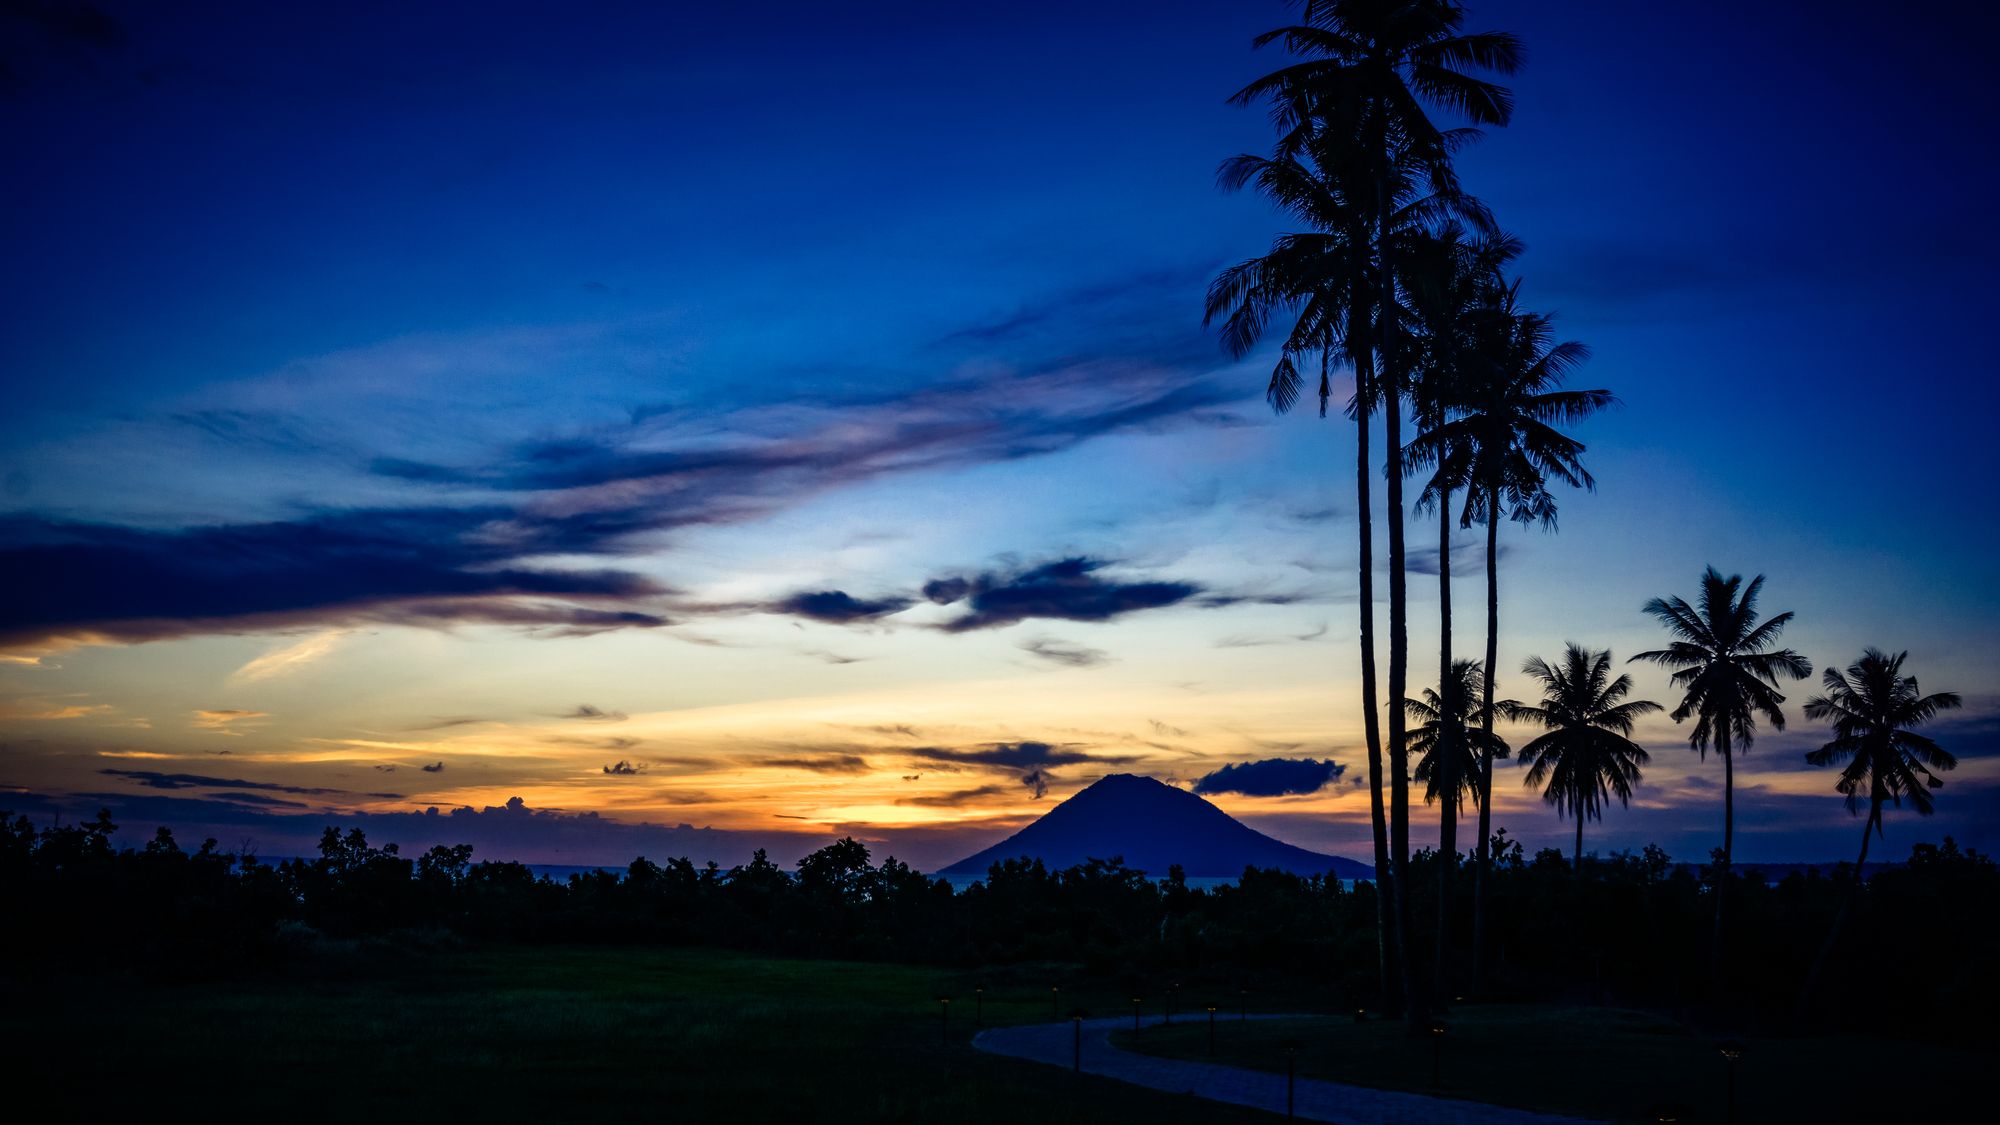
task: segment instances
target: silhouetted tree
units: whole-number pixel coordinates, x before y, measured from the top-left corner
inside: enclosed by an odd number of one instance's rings
[[[1523,784],[1541,788],[1545,801],[1576,821],[1575,870],[1580,884],[1582,874],[1581,849],[1584,820],[1600,819],[1608,797],[1615,796],[1626,806],[1650,756],[1629,737],[1637,716],[1661,710],[1659,703],[1645,700],[1625,700],[1633,685],[1629,676],[1609,677],[1611,657],[1608,651],[1594,651],[1569,643],[1560,665],[1552,666],[1537,657],[1528,658],[1522,671],[1545,687],[1540,706],[1516,705],[1507,708],[1508,718],[1540,725],[1547,732],[1522,746],[1519,759],[1528,768]]]
[[[1453,475],[1466,481],[1467,497],[1460,525],[1485,524],[1486,622],[1481,731],[1490,736],[1497,660],[1498,616],[1498,529],[1501,516],[1554,529],[1557,508],[1547,486],[1551,480],[1591,490],[1595,482],[1579,461],[1585,446],[1554,427],[1578,421],[1616,401],[1607,390],[1561,390],[1565,377],[1589,357],[1588,348],[1574,341],[1555,342],[1549,317],[1518,310],[1518,282],[1490,294],[1490,302],[1466,316],[1474,337],[1461,368],[1455,416],[1411,442],[1412,459],[1424,463],[1461,460]],[[1479,828],[1474,870],[1472,983],[1475,991],[1481,987],[1484,940],[1485,877],[1491,824],[1492,757],[1482,754],[1479,766]]]
[[[1906,795],[1917,814],[1928,817],[1935,809],[1929,791],[1943,787],[1936,773],[1956,768],[1957,758],[1912,729],[1962,705],[1957,693],[1922,694],[1916,677],[1902,674],[1907,651],[1892,656],[1872,647],[1844,671],[1826,668],[1822,676],[1823,694],[1808,699],[1802,707],[1807,718],[1831,723],[1834,739],[1804,757],[1816,767],[1842,766],[1836,785],[1851,813],[1858,813],[1864,801],[1868,809],[1860,849],[1847,891],[1802,993],[1802,1004],[1811,997],[1862,884],[1871,834],[1881,836],[1885,801],[1900,807]]]
[[[1678,596],[1650,599],[1643,611],[1659,620],[1673,639],[1667,649],[1643,652],[1631,657],[1675,669],[1670,681],[1685,693],[1671,714],[1676,723],[1695,717],[1689,743],[1704,759],[1709,745],[1714,745],[1723,759],[1725,822],[1715,890],[1715,915],[1711,949],[1712,969],[1719,976],[1722,971],[1726,913],[1733,851],[1733,755],[1752,746],[1759,714],[1777,730],[1784,730],[1783,695],[1776,689],[1779,677],[1800,679],[1810,674],[1811,664],[1794,650],[1773,648],[1793,613],[1783,612],[1760,623],[1756,604],[1764,579],[1761,574],[1744,587],[1740,574],[1725,578],[1711,565],[1703,573],[1699,610]]]
[[[1387,441],[1390,605],[1388,742],[1395,760],[1390,779],[1389,835],[1395,893],[1395,942],[1404,946],[1408,931],[1408,764],[1401,734],[1407,674],[1406,554],[1403,531],[1402,396],[1409,389],[1397,334],[1398,253],[1394,240],[1399,197],[1417,177],[1429,181],[1428,195],[1458,195],[1450,157],[1470,136],[1467,130],[1440,129],[1428,116],[1426,104],[1452,110],[1475,124],[1505,124],[1512,111],[1508,91],[1474,75],[1472,70],[1514,71],[1520,60],[1519,40],[1505,33],[1462,34],[1463,8],[1449,0],[1305,0],[1297,23],[1259,36],[1257,45],[1279,43],[1302,58],[1246,86],[1233,99],[1242,104],[1269,100],[1280,134],[1279,155],[1291,155],[1312,144],[1321,153],[1339,153],[1354,221],[1341,229],[1373,238],[1373,330],[1367,342],[1374,352],[1367,403],[1381,404]],[[1411,991],[1407,949],[1399,959],[1405,995]]]
[[[1298,310],[1267,385],[1267,399],[1279,414],[1296,405],[1303,381],[1298,364],[1318,351],[1320,415],[1324,418],[1332,393],[1331,368],[1337,356],[1352,367],[1356,387],[1346,409],[1357,429],[1356,467],[1360,684],[1376,881],[1385,893],[1378,895],[1377,962],[1384,1004],[1393,1004],[1392,957],[1400,958],[1400,948],[1392,938],[1395,871],[1389,857],[1375,656],[1371,479],[1376,471],[1369,453],[1369,432],[1377,398],[1370,333],[1375,313],[1372,243],[1364,212],[1350,198],[1358,188],[1349,139],[1323,130],[1289,146],[1296,151],[1269,158],[1245,154],[1225,161],[1217,178],[1221,187],[1234,192],[1250,183],[1312,229],[1279,237],[1265,255],[1225,269],[1208,288],[1204,325],[1222,321],[1221,338],[1231,355],[1241,358],[1260,342],[1271,317],[1281,310]]]
[[[1415,403],[1421,432],[1405,453],[1405,468],[1413,472],[1428,467],[1433,471],[1416,504],[1417,512],[1435,511],[1438,517],[1439,645],[1441,735],[1449,744],[1431,763],[1443,772],[1431,781],[1455,792],[1465,772],[1461,760],[1467,748],[1462,720],[1471,697],[1459,695],[1460,679],[1446,670],[1453,668],[1452,560],[1453,493],[1469,484],[1470,446],[1452,438],[1448,423],[1459,414],[1472,382],[1484,365],[1478,351],[1481,322],[1505,288],[1502,270],[1522,249],[1517,239],[1494,233],[1472,239],[1457,223],[1447,223],[1413,241],[1404,259],[1404,300],[1409,326],[1400,338],[1408,342]],[[1441,1006],[1449,995],[1450,880],[1457,865],[1458,801],[1441,804],[1434,993]]]
[[[1408,715],[1414,724],[1406,733],[1410,751],[1418,757],[1413,779],[1423,784],[1426,804],[1435,803],[1440,797],[1442,772],[1438,768],[1441,748],[1447,748],[1459,756],[1459,768],[1448,775],[1455,793],[1453,803],[1459,806],[1480,801],[1477,766],[1480,757],[1506,758],[1511,752],[1506,741],[1491,731],[1491,723],[1481,706],[1469,713],[1448,715],[1438,689],[1425,688],[1420,698],[1405,701]],[[1458,699],[1480,698],[1483,677],[1477,662],[1457,659],[1452,666]],[[1504,709],[1519,706],[1510,700],[1497,704]],[[1447,729],[1455,723],[1458,729],[1454,738]]]

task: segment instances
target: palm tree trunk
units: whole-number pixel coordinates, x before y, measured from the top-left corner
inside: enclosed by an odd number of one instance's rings
[[[1441,796],[1439,860],[1437,884],[1438,909],[1434,972],[1434,1004],[1442,1010],[1451,994],[1448,967],[1448,947],[1451,875],[1456,859],[1458,794],[1462,701],[1458,700],[1458,685],[1452,670],[1452,621],[1450,548],[1451,522],[1450,490],[1440,489],[1439,504],[1440,644],[1440,731],[1434,754],[1439,754],[1437,784]]]
[[[1724,994],[1723,977],[1726,913],[1733,848],[1733,762],[1727,721],[1717,723],[1720,734],[1718,743],[1725,770],[1725,828],[1716,889],[1716,903],[1711,952],[1711,972],[1718,997]]]
[[[1404,741],[1408,654],[1406,556],[1404,519],[1401,382],[1393,364],[1396,311],[1395,286],[1388,244],[1392,194],[1386,175],[1379,177],[1376,213],[1379,282],[1378,293],[1377,377],[1385,413],[1389,589],[1388,747],[1391,758],[1390,855],[1397,885],[1398,944],[1406,1018],[1414,1029],[1422,1022],[1423,1013],[1414,984],[1408,937],[1411,928],[1407,873],[1410,816],[1408,751]],[[1387,164],[1388,148],[1384,137],[1378,149]]]
[[[1482,989],[1484,962],[1484,896],[1490,860],[1493,716],[1497,651],[1498,602],[1497,595],[1497,548],[1498,488],[1491,488],[1488,493],[1486,558],[1487,612],[1482,697],[1477,858],[1474,871],[1473,942],[1471,969],[1471,989],[1477,996]]]
[[[1574,864],[1579,890],[1581,891],[1583,874],[1581,849],[1583,832],[1583,817],[1580,811],[1576,817],[1575,841],[1574,850]]]
[[[1852,876],[1827,936],[1809,971],[1795,1008],[1795,1018],[1803,1019],[1816,992],[1825,967],[1833,952],[1863,882],[1863,872],[1872,834],[1880,832],[1883,794],[1878,783],[1871,796],[1871,811],[1865,822],[1861,847]]]
[[[1392,934],[1395,918],[1394,901],[1398,894],[1388,856],[1375,658],[1372,558],[1372,522],[1370,436],[1373,388],[1372,360],[1365,347],[1356,350],[1357,477],[1359,613],[1362,703],[1375,864],[1378,962],[1381,979],[1381,1001],[1386,1011],[1400,1011],[1399,991],[1392,970],[1392,953],[1398,946]]]

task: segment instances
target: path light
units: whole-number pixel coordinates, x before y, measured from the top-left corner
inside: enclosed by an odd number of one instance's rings
[[[1365,1008],[1361,1007],[1357,1007],[1354,1011],[1354,1021],[1357,1023],[1364,1023],[1367,1017]]]
[[[1726,1089],[1726,1121],[1732,1125],[1736,1120],[1736,1064],[1745,1051],[1745,1045],[1741,1040],[1729,1039],[1717,1043],[1717,1049],[1726,1061],[1727,1084]]]
[[[1216,1054],[1216,1014],[1219,1006],[1211,1002],[1205,1006],[1208,1014],[1208,1053],[1212,1056]]]
[[[1303,1044],[1297,1039],[1287,1039],[1280,1044],[1287,1054],[1287,1082],[1286,1115],[1287,1119],[1295,1119],[1295,1070],[1297,1053]]]
[[[975,987],[975,1027],[983,1026],[983,987]]]
[[[1052,986],[1051,990],[1052,998],[1052,1018],[1060,1019],[1059,999],[1060,991],[1059,986]]]
[[[1433,1020],[1428,1029],[1432,1037],[1434,1049],[1433,1054],[1433,1088],[1441,1088],[1441,1052],[1443,1039],[1448,1029],[1446,1023],[1442,1020]]]
[[[1142,1001],[1140,997],[1134,997],[1130,999],[1133,1007],[1133,1028],[1135,1032],[1140,1030],[1140,1009]]]
[[[949,1006],[952,997],[946,996],[938,996],[941,1012],[941,1034],[943,1042],[949,1044]]]
[[[1087,1014],[1082,1008],[1076,1008],[1070,1013],[1073,1024],[1074,1033],[1073,1042],[1073,1071],[1080,1072],[1081,1052],[1081,1035],[1082,1023]]]
[[[1680,1104],[1671,1102],[1664,1102],[1655,1106],[1652,1112],[1652,1120],[1660,1125],[1674,1125],[1691,1117],[1689,1111]]]

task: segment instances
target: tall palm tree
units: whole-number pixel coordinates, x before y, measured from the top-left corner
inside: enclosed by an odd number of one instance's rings
[[[1413,472],[1428,466],[1434,470],[1415,506],[1418,513],[1434,509],[1439,519],[1438,561],[1440,670],[1454,668],[1451,547],[1453,493],[1469,483],[1467,455],[1447,436],[1450,421],[1458,412],[1478,365],[1475,352],[1481,314],[1505,288],[1503,269],[1523,249],[1517,240],[1492,230],[1473,238],[1457,223],[1443,223],[1434,231],[1412,240],[1404,257],[1404,312],[1409,324],[1400,337],[1411,355],[1407,367],[1414,375],[1412,391],[1421,433],[1405,452],[1405,468]],[[1436,1001],[1441,1007],[1449,995],[1450,880],[1457,863],[1458,803],[1454,801],[1441,806],[1434,979]],[[1442,736],[1451,744],[1435,759],[1446,776],[1436,779],[1449,789],[1457,789],[1460,757],[1466,745],[1458,717],[1466,712],[1468,697],[1458,695],[1458,677],[1444,675],[1441,682]],[[1424,437],[1442,438],[1442,445],[1423,446]]]
[[[1406,553],[1403,529],[1402,396],[1408,390],[1397,341],[1398,260],[1392,242],[1398,185],[1412,168],[1429,177],[1436,191],[1455,189],[1450,160],[1465,134],[1435,125],[1426,107],[1446,108],[1475,125],[1505,125],[1512,113],[1509,91],[1472,73],[1478,70],[1512,74],[1523,57],[1518,38],[1504,32],[1462,33],[1463,7],[1454,0],[1304,0],[1298,22],[1259,36],[1257,45],[1279,43],[1302,58],[1246,86],[1233,99],[1243,104],[1268,99],[1284,145],[1317,133],[1337,133],[1353,158],[1355,195],[1361,227],[1374,235],[1375,324],[1370,343],[1376,355],[1370,382],[1383,411],[1387,458],[1389,617],[1389,744],[1396,759],[1391,773],[1390,846],[1397,887],[1403,887],[1408,855],[1408,759],[1403,747],[1403,701],[1407,695]],[[1408,932],[1408,895],[1398,894],[1399,935]],[[1408,958],[1403,958],[1404,990],[1410,995]],[[1420,1006],[1411,1003],[1407,1014],[1416,1021]]]
[[[1905,796],[1919,815],[1928,816],[1935,810],[1930,791],[1943,787],[1935,773],[1954,769],[1958,761],[1931,739],[1912,730],[1962,703],[1956,692],[1922,695],[1916,677],[1902,674],[1907,651],[1890,656],[1872,646],[1844,672],[1827,668],[1822,676],[1823,694],[1807,700],[1802,709],[1807,718],[1832,724],[1834,739],[1804,757],[1816,767],[1843,766],[1835,788],[1842,794],[1851,813],[1858,813],[1864,800],[1869,808],[1854,872],[1826,940],[1811,969],[1801,996],[1801,1006],[1811,999],[1860,887],[1871,836],[1881,836],[1885,801],[1900,807]]]
[[[1580,462],[1586,446],[1554,428],[1576,422],[1617,401],[1607,390],[1562,390],[1562,382],[1590,356],[1587,347],[1575,341],[1555,342],[1550,318],[1518,309],[1518,283],[1486,294],[1487,303],[1466,316],[1471,335],[1458,391],[1457,416],[1412,441],[1409,455],[1417,463],[1461,462],[1450,474],[1464,480],[1467,493],[1461,524],[1485,524],[1486,618],[1482,713],[1486,716],[1483,733],[1490,736],[1498,639],[1498,530],[1501,517],[1554,529],[1557,507],[1547,485],[1551,480],[1594,491],[1594,480]],[[1484,755],[1479,764],[1479,828],[1475,851],[1472,986],[1476,993],[1483,977],[1485,888],[1490,864],[1492,761]]]
[[[1413,780],[1423,784],[1425,804],[1436,803],[1447,786],[1453,794],[1451,804],[1459,808],[1481,800],[1476,765],[1481,755],[1504,758],[1512,752],[1505,740],[1492,733],[1490,718],[1479,713],[1459,713],[1448,710],[1442,690],[1426,688],[1420,697],[1405,701],[1406,714],[1413,723],[1405,735],[1409,750],[1417,759]],[[1449,689],[1458,701],[1480,698],[1482,674],[1478,664],[1470,660],[1454,660]],[[1442,758],[1453,751],[1458,755],[1457,769],[1446,769],[1441,764]],[[1497,705],[1504,709],[1519,706],[1511,699]]]
[[[1296,318],[1284,340],[1267,386],[1267,400],[1278,414],[1291,411],[1302,390],[1301,364],[1317,352],[1320,364],[1319,401],[1322,418],[1332,395],[1331,369],[1337,358],[1353,366],[1356,388],[1348,408],[1357,425],[1357,493],[1359,569],[1359,632],[1363,718],[1376,871],[1377,949],[1384,1004],[1394,1008],[1392,955],[1401,963],[1394,902],[1400,892],[1388,852],[1375,659],[1369,429],[1373,408],[1372,351],[1368,344],[1373,304],[1369,237],[1342,188],[1339,159],[1323,144],[1306,144],[1278,157],[1239,156],[1225,162],[1217,179],[1226,191],[1252,184],[1313,229],[1279,237],[1265,255],[1226,269],[1210,284],[1203,325],[1221,321],[1224,347],[1239,359],[1257,346],[1276,312],[1294,309]]]
[[[1745,586],[1740,575],[1725,578],[1711,565],[1703,574],[1699,609],[1677,596],[1649,600],[1643,611],[1659,620],[1673,638],[1668,648],[1639,653],[1630,660],[1645,660],[1676,669],[1670,681],[1685,694],[1670,716],[1678,723],[1695,716],[1689,745],[1704,757],[1712,744],[1724,763],[1725,824],[1716,891],[1716,911],[1711,947],[1712,971],[1719,976],[1723,963],[1726,909],[1733,850],[1733,756],[1753,745],[1757,720],[1760,715],[1776,730],[1784,730],[1783,696],[1778,690],[1778,678],[1801,679],[1810,674],[1811,664],[1797,652],[1772,647],[1794,614],[1785,611],[1759,623],[1757,601],[1764,579],[1761,574]]]
[[[1661,710],[1660,705],[1648,700],[1625,700],[1633,685],[1628,674],[1610,680],[1610,651],[1590,651],[1571,642],[1560,664],[1553,667],[1537,657],[1528,658],[1522,671],[1543,685],[1545,695],[1540,706],[1513,705],[1504,709],[1509,719],[1537,724],[1547,731],[1522,747],[1518,759],[1529,768],[1523,782],[1529,787],[1541,787],[1546,801],[1576,821],[1575,868],[1581,885],[1581,851],[1584,820],[1599,819],[1611,795],[1627,806],[1649,755],[1628,737],[1638,716]]]

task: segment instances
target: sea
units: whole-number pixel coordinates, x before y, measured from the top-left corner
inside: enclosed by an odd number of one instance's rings
[[[606,871],[622,875],[626,868],[618,866],[605,866],[545,864],[526,864],[536,875],[545,875],[558,881],[565,881],[573,874]],[[1234,877],[1188,877],[1184,880],[1189,888],[1207,890],[1225,886],[1233,886],[1238,880]],[[932,875],[932,879],[942,879],[951,885],[955,892],[961,892],[974,883],[984,881],[984,875]],[[1341,880],[1345,889],[1353,890],[1355,880]]]

